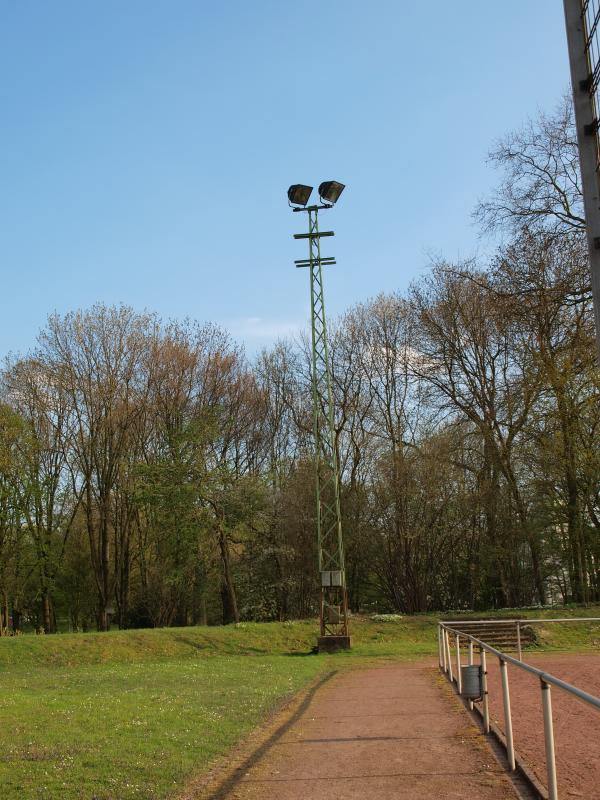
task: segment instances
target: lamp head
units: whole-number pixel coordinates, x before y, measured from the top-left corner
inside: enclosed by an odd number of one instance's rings
[[[308,202],[313,189],[313,187],[300,184],[289,186],[288,193],[288,200],[291,205],[302,206],[306,206]]]
[[[336,203],[344,189],[345,185],[336,181],[327,181],[321,183],[319,187],[319,195],[322,201],[329,203],[333,205]]]

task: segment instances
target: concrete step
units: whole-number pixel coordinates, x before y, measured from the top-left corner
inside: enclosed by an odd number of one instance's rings
[[[512,620],[501,621],[497,620],[490,620],[489,624],[482,624],[482,620],[474,620],[463,619],[445,621],[448,626],[458,632],[466,633],[501,650],[517,650],[519,640],[516,622]],[[522,649],[536,642],[535,630],[525,624],[520,625],[520,640]]]

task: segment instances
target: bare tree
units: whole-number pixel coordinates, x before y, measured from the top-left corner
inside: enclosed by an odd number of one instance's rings
[[[42,623],[45,633],[55,632],[56,628],[52,599],[53,584],[79,504],[80,497],[73,484],[69,461],[68,440],[72,432],[68,397],[44,363],[34,358],[14,362],[8,365],[3,374],[3,392],[26,426],[28,434],[18,441],[20,469],[16,479],[18,509],[36,549]]]
[[[500,140],[489,154],[489,161],[503,172],[501,182],[492,196],[479,202],[474,216],[486,234],[503,228],[514,234],[526,228],[551,233],[584,232],[585,226],[579,169],[579,153],[571,98],[566,94],[553,114],[540,113],[536,119],[528,122],[522,129],[508,134]]]
[[[577,601],[587,601],[590,575],[595,575],[596,567],[586,551],[585,530],[586,483],[581,481],[581,427],[591,422],[587,408],[598,408],[598,374],[595,363],[593,311],[590,298],[586,299],[585,288],[588,278],[585,242],[578,238],[535,234],[526,232],[500,254],[493,268],[491,280],[496,291],[513,300],[503,305],[518,327],[518,338],[515,342],[515,357],[520,349],[538,373],[541,396],[533,414],[534,424],[529,429],[529,435],[537,439],[532,458],[540,461],[540,478],[535,480],[543,494],[549,492],[552,498],[549,502],[556,525],[566,521],[569,559],[570,596]],[[576,304],[569,301],[574,295],[581,299]]]
[[[138,315],[129,307],[110,308],[98,304],[88,311],[50,317],[46,328],[40,335],[36,358],[50,374],[53,382],[68,399],[71,431],[70,449],[77,472],[78,489],[85,514],[92,563],[98,591],[98,630],[107,630],[115,593],[116,574],[119,567],[113,561],[115,536],[114,496],[121,477],[136,422],[142,413],[149,388],[149,377],[147,371],[147,351],[156,333],[157,321],[152,315]],[[125,553],[122,548],[118,557],[123,558]]]
[[[488,480],[492,479],[489,497],[496,495],[495,475],[501,474],[506,483],[516,514],[516,520],[524,540],[529,547],[534,581],[539,601],[545,604],[546,594],[540,538],[530,524],[528,504],[520,482],[519,465],[515,447],[539,393],[535,372],[529,363],[514,358],[513,331],[500,301],[485,288],[485,276],[474,274],[475,280],[464,277],[469,265],[463,265],[457,270],[441,263],[434,268],[431,277],[413,291],[413,302],[419,325],[417,340],[418,358],[414,359],[415,371],[429,383],[438,399],[440,410],[445,410],[450,418],[467,419],[478,431],[484,443],[484,462],[490,469]],[[515,555],[513,548],[508,548],[505,556]]]

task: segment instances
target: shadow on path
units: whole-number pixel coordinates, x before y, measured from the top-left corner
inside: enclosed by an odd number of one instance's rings
[[[326,674],[309,690],[301,703],[292,715],[283,723],[249,756],[236,768],[234,772],[222,781],[210,794],[206,795],[206,800],[224,800],[245,776],[246,772],[254,766],[271,748],[295,723],[307,709],[315,694],[320,689],[337,674],[337,669]]]

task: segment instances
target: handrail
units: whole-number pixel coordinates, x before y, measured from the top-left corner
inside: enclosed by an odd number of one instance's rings
[[[531,624],[541,624],[551,622],[600,622],[600,617],[571,617],[567,618],[539,618],[535,619],[521,618],[506,618],[495,620],[477,620],[473,619],[455,620],[440,620],[439,625],[455,625],[461,623],[483,625],[512,624],[520,623]]]
[[[592,695],[544,671],[523,662],[496,649],[477,638],[467,633],[448,627],[445,623],[439,622],[440,626],[445,629],[451,631],[453,635],[457,634],[472,641],[485,650],[499,658],[500,660],[508,662],[526,671],[538,676],[542,682],[554,685],[569,693],[573,694],[583,701],[588,703],[596,708],[600,709],[600,698]]]
[[[600,622],[600,617],[572,617],[568,618],[546,618],[530,619],[524,618],[516,620],[519,622],[529,624],[541,624],[549,622],[556,622],[560,623],[567,622]]]
[[[506,735],[504,743],[510,769],[514,772],[516,764],[512,725],[512,717],[507,665],[511,664],[539,678],[541,690],[545,747],[548,782],[548,800],[558,800],[555,751],[551,696],[551,685],[556,687],[599,710],[600,710],[600,698],[590,694],[544,671],[522,661],[520,630],[522,624],[553,622],[600,622],[600,618],[587,617],[583,618],[572,618],[554,619],[474,620],[438,621],[438,644],[440,669],[447,673],[451,683],[456,683],[460,695],[462,687],[462,667],[460,651],[460,639],[463,638],[469,642],[468,657],[468,666],[473,665],[473,650],[475,645],[479,648],[480,660],[481,691],[480,698],[483,702],[482,714],[484,732],[489,733],[491,728],[489,710],[486,653],[491,654],[499,659]],[[518,643],[519,659],[510,656],[456,626],[462,623],[490,624],[507,623],[516,625]],[[452,636],[455,640],[457,675],[453,676],[450,640]],[[473,703],[470,699],[468,707],[473,708]]]

